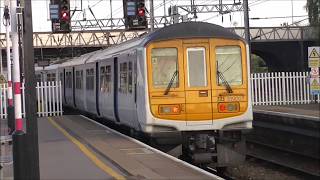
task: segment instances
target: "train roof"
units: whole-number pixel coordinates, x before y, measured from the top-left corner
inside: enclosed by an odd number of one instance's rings
[[[146,38],[145,39],[145,45],[150,42],[166,40],[173,39],[196,38],[216,38],[237,39],[242,39],[241,37],[234,33],[228,30],[221,26],[213,24],[202,22],[186,22],[182,23],[179,23],[168,26],[157,30],[152,33],[148,34]]]
[[[105,59],[111,57],[120,52],[129,49],[133,47],[144,47],[148,44],[152,42],[174,39],[199,38],[220,38],[231,39],[244,40],[240,36],[218,25],[202,22],[186,22],[182,23],[179,23],[164,27],[155,31],[151,33],[146,34],[138,38],[135,38],[120,44],[105,49],[92,52],[73,59],[72,61],[63,62],[60,67],[64,67],[77,65],[89,63]]]

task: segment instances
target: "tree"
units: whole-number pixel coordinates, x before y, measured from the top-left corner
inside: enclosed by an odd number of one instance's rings
[[[320,24],[320,0],[307,0],[307,6],[306,6],[308,13],[310,25],[315,26],[319,26]]]

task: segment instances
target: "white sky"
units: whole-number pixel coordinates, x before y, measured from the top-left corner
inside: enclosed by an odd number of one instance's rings
[[[262,18],[267,17],[278,17],[291,16],[288,18],[278,18],[258,20],[250,20],[250,26],[265,26],[263,27],[278,26],[286,21],[290,25],[292,21],[291,15],[298,16],[307,15],[305,8],[306,0],[249,0],[250,17],[258,17]],[[44,31],[51,31],[51,21],[49,19],[48,5],[51,0],[32,0],[33,22],[33,27],[35,32]],[[82,19],[84,10],[87,19],[94,19],[87,7],[90,6],[94,13],[97,19],[110,18],[110,0],[83,0],[83,12],[76,12],[72,19]],[[208,22],[213,23],[227,27],[233,26],[235,25],[239,27],[243,26],[243,12],[231,13],[231,22],[229,14],[224,15],[224,20],[222,23],[222,16],[215,13],[198,14],[198,21],[206,20]],[[154,0],[155,16],[162,16],[164,13],[164,9],[163,2],[166,1],[166,9],[171,5],[190,5],[190,0]],[[119,17],[123,17],[122,0],[112,0],[113,16],[114,18]],[[217,4],[219,0],[195,0],[195,4]],[[75,8],[80,9],[81,0],[71,0],[71,9]],[[307,16],[302,17],[293,17],[294,22],[307,18]],[[233,3],[233,0],[223,0],[224,3]],[[1,22],[1,32],[4,32],[4,28]],[[148,0],[146,0],[146,7],[149,8]],[[1,0],[1,7],[3,7],[3,0]],[[1,19],[3,14],[3,9],[1,10]],[[307,21],[301,24],[306,26]]]

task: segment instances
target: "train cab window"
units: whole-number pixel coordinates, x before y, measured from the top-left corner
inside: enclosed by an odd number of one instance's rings
[[[241,50],[239,46],[225,46],[221,47],[217,47],[215,51],[216,51],[217,71],[217,73],[220,73],[220,75],[218,79],[218,85],[223,85],[224,81],[224,80],[220,78],[224,78],[226,82],[231,85],[241,85],[242,83],[242,67],[241,54]]]
[[[156,48],[151,50],[152,71],[153,87],[156,88],[166,88],[170,82],[171,79],[174,78],[171,87],[174,88],[179,86],[178,54],[177,48]]]
[[[110,93],[111,91],[111,66],[104,66],[100,68],[100,90],[101,92]]]
[[[87,69],[86,72],[86,89],[89,90],[93,90],[94,88],[94,81],[95,83],[94,78],[94,70],[92,67],[91,69]]]
[[[75,88],[78,89],[82,89],[83,87],[83,70],[78,70],[80,71],[76,71],[75,73],[76,77],[75,75],[75,82],[76,80],[75,84]]]
[[[123,62],[125,63],[120,63],[120,86],[119,91],[122,93],[127,93],[127,83],[128,79],[127,72],[128,68],[127,66],[127,62]]]
[[[196,47],[194,48],[187,48],[187,61],[188,81],[188,86],[191,87],[205,87],[207,86],[206,63],[205,50],[206,52],[205,48],[201,47]]]

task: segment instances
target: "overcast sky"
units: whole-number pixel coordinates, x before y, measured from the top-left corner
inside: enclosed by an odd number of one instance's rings
[[[250,26],[263,26],[267,27],[272,26],[280,26],[280,24],[286,23],[291,24],[292,22],[296,22],[307,18],[307,13],[305,9],[306,0],[249,0],[250,16],[252,18],[265,18],[267,19],[255,20],[250,20]],[[82,3],[83,11],[74,13],[73,19],[82,19],[84,16],[88,19],[94,19],[87,7],[90,6],[94,13],[97,19],[109,18],[111,17],[110,8],[110,0],[83,0]],[[49,19],[48,5],[51,0],[32,0],[33,22],[34,32],[45,31],[51,31],[51,22]],[[217,13],[198,14],[198,21],[204,21],[221,25],[226,27],[235,26],[239,27],[243,26],[243,12],[236,12],[224,15],[222,20],[222,16]],[[163,3],[165,2],[166,9],[171,5],[190,5],[190,0],[154,0],[155,17],[164,15],[164,8]],[[113,17],[123,17],[122,0],[112,0]],[[217,4],[219,0],[195,0],[195,4]],[[71,9],[81,9],[81,0],[71,0]],[[233,3],[234,0],[223,0],[224,3]],[[1,32],[4,32],[4,28],[1,24]],[[1,0],[1,7],[3,7],[4,0]],[[146,6],[149,8],[148,0],[146,0]],[[307,24],[307,21],[303,21],[301,25]],[[291,15],[296,16],[303,16],[301,17],[295,17],[292,19]],[[1,9],[1,17],[2,19],[3,9]]]

